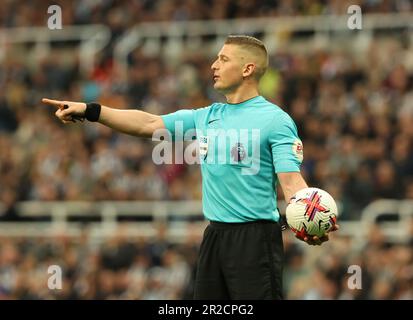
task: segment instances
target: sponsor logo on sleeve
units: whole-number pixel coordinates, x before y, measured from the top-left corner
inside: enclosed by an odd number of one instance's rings
[[[297,139],[298,140],[295,140],[292,147],[293,153],[297,159],[301,162],[303,161],[303,145],[301,140]]]

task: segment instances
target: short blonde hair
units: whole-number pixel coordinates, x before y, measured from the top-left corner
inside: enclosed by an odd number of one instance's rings
[[[256,64],[255,76],[258,81],[263,75],[268,67],[268,53],[266,48],[263,42],[256,38],[251,36],[245,35],[231,35],[226,38],[225,44],[232,44],[237,45],[241,47],[245,50],[249,52],[254,56],[256,56],[259,62]]]

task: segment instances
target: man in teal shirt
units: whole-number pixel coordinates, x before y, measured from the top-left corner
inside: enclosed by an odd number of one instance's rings
[[[205,150],[201,151],[200,160],[203,180],[203,213],[208,220],[232,223],[239,223],[260,220],[279,221],[279,213],[277,209],[276,196],[277,173],[288,172],[299,172],[302,159],[302,150],[296,127],[290,116],[277,106],[269,102],[261,96],[256,96],[239,103],[215,103],[208,107],[192,110],[181,110],[174,113],[162,116],[165,126],[174,138],[177,134],[174,129],[183,127],[183,132],[179,132],[180,136],[186,135],[187,130],[196,129],[196,136]],[[181,121],[181,126],[175,125]],[[232,136],[227,132],[233,132]]]
[[[160,116],[137,110],[119,110],[97,104],[43,99],[43,102],[57,107],[56,115],[64,124],[77,120],[97,121],[118,131],[141,137],[150,137],[158,130],[167,129],[174,140],[193,129],[199,144],[199,155],[203,180],[203,211],[210,224],[205,230],[198,261],[194,297],[198,299],[282,299],[282,274],[284,258],[280,219],[276,201],[276,185],[280,182],[286,202],[298,191],[308,186],[300,174],[300,167],[303,157],[303,147],[292,119],[277,106],[264,99],[258,92],[258,82],[268,66],[268,55],[264,44],[258,39],[248,36],[229,36],[211,67],[213,71],[214,88],[225,95],[227,103],[215,103],[205,108],[190,110],[181,110],[171,114]],[[318,245],[329,239],[327,235],[321,238],[313,237],[304,239],[308,244]]]

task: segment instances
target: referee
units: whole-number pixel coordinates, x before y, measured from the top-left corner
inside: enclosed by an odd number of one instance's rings
[[[287,202],[298,191],[308,186],[299,172],[303,157],[303,148],[294,123],[290,116],[277,106],[269,102],[259,94],[258,84],[268,65],[268,55],[264,44],[254,37],[238,35],[228,37],[212,65],[214,88],[225,95],[227,103],[216,103],[204,108],[180,111],[160,116],[137,110],[120,110],[94,103],[84,103],[43,99],[44,103],[57,107],[56,116],[64,123],[85,119],[99,122],[117,131],[141,137],[151,137],[156,130],[166,128],[174,138],[178,133],[176,123],[182,123],[184,132],[195,129],[200,147],[199,152],[201,165],[203,197],[203,213],[210,222],[204,233],[198,260],[194,294],[194,299],[282,299],[282,277],[284,258],[281,223],[276,198],[276,187],[279,182]],[[241,134],[235,135],[240,139],[217,139],[223,131],[240,133],[243,129],[248,134],[241,139]],[[318,245],[329,239],[327,235],[321,238],[316,237],[303,239],[310,245]],[[229,155],[222,161],[218,160],[222,154]]]

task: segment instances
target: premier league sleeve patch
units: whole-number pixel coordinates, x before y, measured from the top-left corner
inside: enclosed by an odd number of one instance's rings
[[[293,142],[292,149],[293,153],[297,159],[301,162],[303,161],[303,145],[301,140],[297,139]]]

